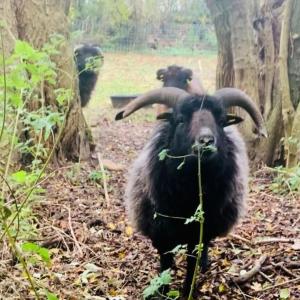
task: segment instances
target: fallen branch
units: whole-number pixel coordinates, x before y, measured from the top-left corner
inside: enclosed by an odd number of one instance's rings
[[[267,255],[262,255],[255,263],[253,267],[253,268],[236,278],[233,278],[233,281],[237,283],[243,283],[247,281],[251,278],[257,273],[259,272],[261,268],[267,257]]]

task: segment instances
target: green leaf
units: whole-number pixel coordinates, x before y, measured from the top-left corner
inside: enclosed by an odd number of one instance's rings
[[[187,244],[181,245],[183,244],[179,244],[170,251],[169,251],[166,253],[178,254],[180,253],[181,254],[186,252],[187,248]]]
[[[48,300],[59,300],[59,298],[53,293],[47,291],[46,293],[47,299]]]
[[[163,159],[164,161],[167,156],[168,149],[164,149],[157,155],[159,156],[159,160],[161,160],[162,161]]]
[[[174,299],[178,299],[180,296],[180,292],[177,290],[172,290],[168,292],[167,295],[169,298]]]
[[[38,245],[34,243],[26,242],[27,243],[23,243],[21,247],[23,251],[27,252],[31,252],[37,254],[42,260],[48,264],[51,260],[50,257],[49,250]]]
[[[5,220],[10,217],[10,216],[12,213],[10,209],[6,206],[4,206],[2,207],[3,211],[3,216]]]
[[[143,291],[143,295],[144,299],[145,299],[150,296],[155,294],[159,289],[161,286],[165,285],[170,284],[172,277],[171,279],[170,269],[163,271],[160,275],[152,279],[149,286]]]
[[[23,170],[16,172],[12,174],[11,175],[11,179],[17,183],[20,184],[24,184],[26,182],[27,172]]]
[[[283,289],[281,289],[280,292],[279,297],[280,295],[280,299],[288,299],[290,296],[290,290],[287,288]]]

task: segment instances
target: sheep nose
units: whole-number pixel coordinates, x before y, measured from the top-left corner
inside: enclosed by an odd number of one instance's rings
[[[215,145],[215,137],[212,135],[203,135],[199,137],[199,143],[201,147],[205,147],[213,145]]]

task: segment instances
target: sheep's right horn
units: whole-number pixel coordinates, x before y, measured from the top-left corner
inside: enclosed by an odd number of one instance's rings
[[[225,107],[227,107],[238,106],[242,108],[250,115],[256,126],[260,135],[266,137],[268,136],[263,117],[262,116],[259,110],[251,98],[244,92],[243,91],[236,88],[223,88],[218,90],[217,90],[214,95],[216,97],[222,100]]]
[[[184,98],[191,95],[185,91],[178,88],[172,87],[164,87],[162,88],[156,89],[148,92],[138,97],[131,102],[121,111],[115,116],[115,120],[119,120],[124,118],[128,116],[137,110],[145,106],[156,103],[163,104],[169,107],[173,107],[180,101]]]

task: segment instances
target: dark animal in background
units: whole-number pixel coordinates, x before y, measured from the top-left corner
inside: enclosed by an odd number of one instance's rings
[[[159,69],[157,72],[157,79],[163,81],[163,87],[176,87],[186,91],[192,94],[204,95],[205,91],[200,81],[193,73],[191,69],[190,69],[175,65],[171,65],[164,69]],[[168,109],[165,105],[157,105],[157,116],[164,112]]]
[[[204,272],[208,266],[208,246],[210,241],[216,237],[226,235],[237,221],[242,214],[247,194],[248,178],[248,163],[246,147],[243,140],[235,126],[228,126],[241,122],[243,118],[226,114],[226,109],[233,106],[241,107],[250,115],[256,126],[260,135],[267,136],[262,116],[256,106],[246,94],[240,90],[232,88],[219,89],[213,96],[203,95],[192,95],[180,89],[171,87],[154,90],[142,95],[137,98],[116,115],[116,120],[123,119],[144,106],[156,103],[164,104],[174,110],[165,114],[166,120],[160,121],[152,137],[135,162],[130,172],[126,193],[126,203],[128,215],[135,228],[152,241],[153,246],[157,249],[160,256],[160,272],[172,267],[173,261],[173,254],[168,252],[180,244],[187,244],[187,272],[182,295],[187,296],[189,291],[196,261],[194,250],[199,241],[199,223],[195,222],[186,225],[185,220],[179,219],[193,216],[199,204],[198,167],[198,150],[193,147],[195,142],[199,143],[201,149],[210,145],[215,147],[215,151],[206,151],[202,153],[201,163],[203,199],[204,203],[204,246],[201,261],[201,268]],[[167,158],[159,161],[159,154],[163,149],[168,149],[168,153],[173,156],[192,155],[185,158],[185,162],[180,170],[177,169],[182,159]]]
[[[89,101],[93,90],[96,84],[99,72],[99,68],[103,60],[103,55],[101,49],[98,45],[92,44],[82,44],[74,47],[74,56],[77,68],[79,80],[79,88],[81,104],[82,107],[85,107]]]

